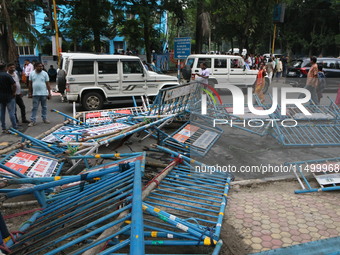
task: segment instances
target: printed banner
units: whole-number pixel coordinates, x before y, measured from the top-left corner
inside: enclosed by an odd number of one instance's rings
[[[6,166],[10,168],[23,174],[31,167],[34,162],[38,157],[39,156],[23,152],[19,152],[8,161],[5,165]],[[2,169],[1,169],[2,172],[8,172]]]
[[[52,134],[55,133],[60,132],[73,130],[74,129],[69,127],[63,126],[55,131],[49,135],[43,138],[42,141],[50,143],[58,142],[59,141],[56,136]],[[64,141],[68,141],[75,140],[75,136],[70,135],[70,136],[57,135]]]
[[[55,160],[43,157],[40,157],[39,159],[29,171],[27,174],[27,176],[32,178],[43,177],[51,177],[53,174],[55,169],[56,169],[58,162]]]
[[[173,136],[174,139],[181,143],[183,143],[193,135],[196,131],[200,129],[199,127],[192,125],[188,124],[179,132]]]

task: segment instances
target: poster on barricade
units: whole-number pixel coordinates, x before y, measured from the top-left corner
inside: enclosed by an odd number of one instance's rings
[[[4,165],[14,170],[20,172],[20,173],[32,178],[35,177],[52,177],[58,165],[58,160],[52,158],[44,157],[44,156],[24,151],[20,151],[12,156]],[[9,173],[6,170],[0,169],[1,172]]]
[[[70,131],[75,129],[70,127],[64,126],[62,127],[61,127],[52,133],[42,139],[42,141],[49,143],[52,143],[60,141],[60,140],[65,141],[70,141],[75,139],[75,136],[70,135],[66,136],[61,134],[57,134],[55,133],[60,133]]]
[[[107,133],[111,133],[118,130],[122,130],[130,127],[131,126],[123,123],[110,123],[112,124],[103,125],[91,128],[84,130],[86,134],[86,136],[93,136],[102,135]]]
[[[31,154],[23,152],[20,152],[15,155],[8,161],[6,162],[5,166],[9,167],[10,168],[23,174],[25,174],[29,168],[33,165],[33,163],[37,160],[38,156],[36,155]],[[1,171],[5,172],[7,171],[5,171],[1,169]]]
[[[51,177],[53,174],[57,166],[58,162],[57,160],[53,160],[48,158],[42,157],[41,156],[31,169],[27,172],[27,176],[32,178],[43,177]]]
[[[195,132],[199,130],[199,127],[192,125],[188,124],[180,131],[173,136],[174,139],[181,143],[183,143],[187,141]]]

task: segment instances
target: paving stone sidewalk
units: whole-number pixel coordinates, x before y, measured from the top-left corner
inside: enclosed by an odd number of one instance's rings
[[[226,226],[223,231],[229,231],[229,237],[233,234],[232,243],[230,243],[230,237],[224,240],[232,254],[242,254],[253,253],[322,239],[332,237],[340,236],[340,192],[328,192],[301,194],[294,194],[294,190],[299,188],[297,181],[281,181],[267,184],[260,184],[253,187],[237,187],[231,189],[230,196],[225,217]]]

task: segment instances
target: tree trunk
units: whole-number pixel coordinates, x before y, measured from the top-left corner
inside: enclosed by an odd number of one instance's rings
[[[146,53],[147,63],[151,63],[151,57],[150,40],[150,34],[149,23],[147,18],[145,18],[144,20],[143,18],[144,31],[144,35],[145,49]]]
[[[73,45],[74,43],[73,47],[73,51],[76,52],[77,52],[77,40],[75,37],[73,40]]]
[[[96,30],[94,27],[93,31],[94,37],[94,42],[95,52],[97,53],[101,53],[101,47],[100,34],[97,28]]]
[[[231,44],[231,53],[234,54],[234,48],[233,39],[232,37],[230,42]]]
[[[313,36],[309,47],[309,56],[312,56],[313,54],[313,44],[314,46],[313,40]],[[314,20],[312,32],[311,34],[313,35],[315,34],[316,26],[316,21]]]
[[[97,0],[90,0],[90,4],[89,6],[90,10],[93,10],[93,14],[92,19],[90,16],[92,30],[94,38],[94,45],[95,51],[96,53],[100,53],[101,51],[100,30],[100,29],[96,23],[97,22],[93,22],[93,18],[99,18],[98,13],[98,4]]]
[[[2,56],[3,57],[5,62],[14,62],[18,60],[18,53],[16,47],[15,41],[13,35],[12,27],[10,17],[8,13],[7,7],[6,0],[2,0],[2,5],[1,3],[2,10],[1,12],[3,16],[5,21],[4,36],[3,36],[6,40],[7,41],[2,43],[1,48],[2,52],[0,56]]]
[[[196,54],[200,54],[202,51],[202,41],[203,37],[202,32],[202,22],[201,15],[203,12],[203,1],[201,0],[197,0],[197,7],[196,20],[196,24],[195,43],[195,52]]]

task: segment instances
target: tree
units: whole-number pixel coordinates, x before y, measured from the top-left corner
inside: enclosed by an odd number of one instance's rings
[[[69,2],[68,6],[70,10],[69,19],[61,28],[65,35],[73,40],[74,44],[74,49],[77,49],[83,41],[87,41],[90,37],[93,42],[93,47],[95,52],[102,52],[103,43],[100,41],[103,36],[111,38],[115,37],[115,31],[111,25],[113,17],[114,10],[114,6],[111,0],[83,0],[75,2]]]
[[[285,38],[284,43],[287,47],[287,51],[292,51],[292,53],[300,55],[337,55],[336,46],[336,34],[339,34],[339,5],[336,1],[320,0],[310,1],[306,0],[303,2],[296,0],[291,0],[287,2],[286,21],[283,25],[283,34]]]
[[[2,17],[0,20],[1,29],[0,30],[0,60],[6,62],[15,62],[18,58],[18,54],[14,37],[20,36],[31,41],[35,39],[38,34],[33,28],[27,21],[27,19],[37,6],[35,3],[24,0],[0,0],[0,17]]]
[[[151,0],[147,1],[141,0],[123,0],[119,1],[114,1],[115,7],[121,10],[125,14],[121,16],[122,20],[114,20],[123,27],[126,26],[134,26],[133,34],[139,26],[142,36],[144,43],[145,50],[148,62],[151,62],[151,56],[152,36],[157,33],[154,28],[154,26],[158,21],[161,14],[161,3],[157,0]],[[120,34],[128,38],[131,38],[131,33],[125,29],[120,31]]]

